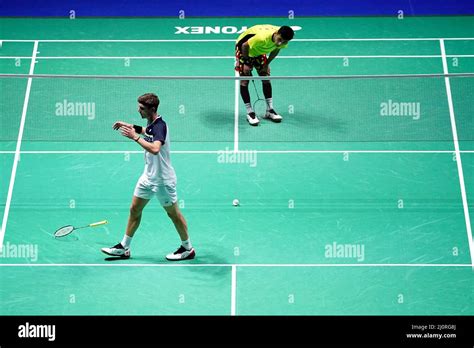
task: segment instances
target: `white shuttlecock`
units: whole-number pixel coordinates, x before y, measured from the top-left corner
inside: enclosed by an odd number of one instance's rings
[[[234,199],[232,203],[234,207],[235,206],[239,206],[239,204],[240,204],[238,199]]]

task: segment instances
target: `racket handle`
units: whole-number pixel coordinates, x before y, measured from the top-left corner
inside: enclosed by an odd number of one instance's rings
[[[104,221],[100,221],[95,223],[90,224],[89,227],[94,227],[106,224],[109,222],[106,220],[102,220]]]

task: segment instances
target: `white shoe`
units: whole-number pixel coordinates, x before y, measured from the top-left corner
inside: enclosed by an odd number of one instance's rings
[[[256,112],[252,112],[248,114],[247,115],[247,120],[251,126],[257,126],[259,124],[259,120],[255,113]]]
[[[267,110],[264,117],[265,119],[269,119],[273,121],[274,122],[278,123],[282,121],[282,116],[277,113],[274,109],[269,109],[271,110]]]
[[[194,259],[195,255],[195,251],[193,247],[189,250],[186,249],[182,246],[180,246],[175,252],[170,254],[166,255],[166,259],[170,261],[180,261],[190,259]]]
[[[121,243],[118,243],[118,244],[112,247],[108,248],[102,248],[101,251],[106,254],[112,256],[123,258],[130,258],[131,254],[130,252],[130,248],[124,248]]]

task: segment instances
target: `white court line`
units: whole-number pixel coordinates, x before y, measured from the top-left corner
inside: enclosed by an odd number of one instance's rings
[[[239,125],[238,120],[239,122],[239,106],[240,86],[240,82],[239,80],[235,80],[235,84],[234,107],[234,152],[238,152],[239,148],[238,144],[239,140],[239,131],[238,129]],[[235,71],[235,77],[239,76],[239,72]]]
[[[455,40],[464,40],[468,41],[470,40],[474,40],[474,38],[465,38],[331,38],[323,39],[325,38],[305,39],[294,39],[291,41],[314,42],[323,42],[354,41],[438,41],[441,39],[448,41]]]
[[[175,43],[184,43],[195,42],[199,43],[208,42],[235,42],[235,39],[135,39],[71,39],[42,39],[38,40],[28,39],[21,39],[17,40],[13,39],[8,39],[4,40],[0,39],[0,41],[7,42],[31,42],[38,41],[41,43],[102,43],[106,42],[119,43],[168,43],[166,42]]]
[[[32,42],[36,41],[50,43],[64,43],[99,42],[127,42],[131,43],[138,42],[150,43],[154,42],[158,43],[175,42],[179,43],[188,42],[235,42],[235,39],[140,39],[136,40],[130,39],[35,39],[22,39],[18,40],[12,39],[0,39],[0,41],[7,42]],[[474,38],[463,38],[459,37],[453,38],[441,38],[436,38],[311,38],[293,39],[292,42],[336,42],[341,41],[345,42],[356,41],[438,41],[442,39],[446,41],[457,40],[474,40]]]
[[[101,59],[108,60],[106,59],[114,60],[133,59],[137,60],[170,59],[235,59],[235,56],[37,56],[36,60],[58,60],[77,59],[75,60],[84,59]],[[285,56],[283,55],[278,57],[278,59],[333,59],[352,58],[357,59],[386,58],[408,58],[406,59],[415,58],[441,58],[441,55],[293,55]],[[29,59],[32,57],[26,56],[0,56],[0,59]],[[474,55],[448,55],[447,57],[465,58],[470,57],[474,57]]]
[[[262,80],[266,79],[275,80],[317,80],[330,79],[334,80],[351,79],[364,79],[387,78],[423,78],[456,77],[474,77],[474,73],[458,73],[444,74],[440,73],[420,74],[383,74],[361,75],[303,75],[281,76],[251,76],[253,77],[241,76],[237,77],[228,75],[212,76],[207,75],[203,76],[190,75],[184,76],[161,76],[139,75],[94,75],[50,74],[37,74],[33,75],[25,74],[10,74],[0,73],[0,78],[6,77],[11,78],[56,78],[63,79],[67,78],[74,79],[110,79],[157,80],[157,79],[166,80],[246,80],[250,79],[255,80]]]
[[[248,149],[244,150],[237,150],[237,153],[247,153],[245,152],[253,151],[258,154],[316,154],[334,154],[357,153],[380,154],[395,154],[399,153],[412,154],[455,154],[456,152],[452,150],[257,150]],[[143,154],[143,151],[133,150],[134,151],[120,150],[113,150],[109,151],[105,150],[59,150],[31,151],[26,150],[19,152],[22,154]],[[171,153],[176,154],[229,154],[236,153],[236,151],[222,150],[172,150]],[[12,154],[17,153],[14,151],[0,151],[0,154]],[[474,153],[474,150],[460,150],[459,153]]]
[[[445,81],[447,97],[452,130],[454,144],[456,156],[456,160],[458,172],[461,194],[463,205],[466,228],[468,240],[471,259],[471,263],[474,270],[474,246],[472,234],[470,218],[466,193],[463,170],[462,161],[459,146],[457,130],[452,98],[450,82],[449,77],[445,77]],[[440,48],[443,56],[442,60],[444,73],[447,74],[448,70],[444,41],[441,38],[440,43]]]
[[[162,60],[171,59],[235,59],[235,56],[37,56],[36,60],[53,60],[82,59],[100,59],[121,60],[126,59],[145,60],[164,59]],[[340,59],[344,58],[357,59],[368,59],[391,58],[401,59],[422,58],[442,58],[442,55],[303,55],[297,56],[292,55],[288,56],[279,56],[278,59]],[[474,54],[464,54],[456,55],[453,54],[445,56],[449,58],[473,58]],[[0,56],[0,59],[30,59],[33,57],[27,56]]]
[[[14,158],[9,185],[1,229],[0,230],[0,252],[3,248],[3,242],[6,230],[10,207],[13,191],[16,175],[18,163],[20,158],[20,151],[23,134],[28,106],[32,82],[32,78],[28,78],[23,107],[21,119]],[[35,59],[36,55],[38,46],[38,41],[34,41],[32,59],[30,64],[29,75],[34,75]]]
[[[138,59],[199,59],[235,59],[235,56],[37,56],[36,59],[39,60],[72,59]],[[0,56],[0,59],[31,59],[31,56]]]
[[[239,267],[277,267],[281,268],[292,267],[298,268],[303,267],[360,267],[364,268],[369,267],[405,267],[409,268],[414,267],[467,267],[471,268],[472,264],[362,264],[326,264],[322,263],[318,264],[197,264],[199,263],[194,264],[190,263],[186,264],[166,263],[168,264],[153,264],[149,263],[145,264],[133,263],[107,263],[61,264],[41,264],[29,263],[27,264],[0,264],[0,267],[16,267],[20,268],[39,267],[230,267],[234,268]]]
[[[231,287],[231,316],[235,316],[236,314],[236,289],[237,283],[236,285],[237,280],[236,271],[236,265],[232,265]]]

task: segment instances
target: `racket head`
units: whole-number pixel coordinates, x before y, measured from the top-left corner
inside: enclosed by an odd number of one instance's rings
[[[258,117],[262,117],[265,115],[267,107],[266,106],[266,101],[262,99],[258,98],[253,104],[253,109]]]
[[[253,109],[256,114],[258,117],[262,117],[265,115],[266,111],[266,101],[262,98],[261,98],[257,88],[256,83],[254,79],[252,79],[252,83],[254,87],[255,94],[257,99],[256,100],[253,104]]]
[[[71,233],[74,229],[75,228],[71,225],[66,225],[56,230],[54,234],[54,237],[61,238],[59,237],[63,237]]]

